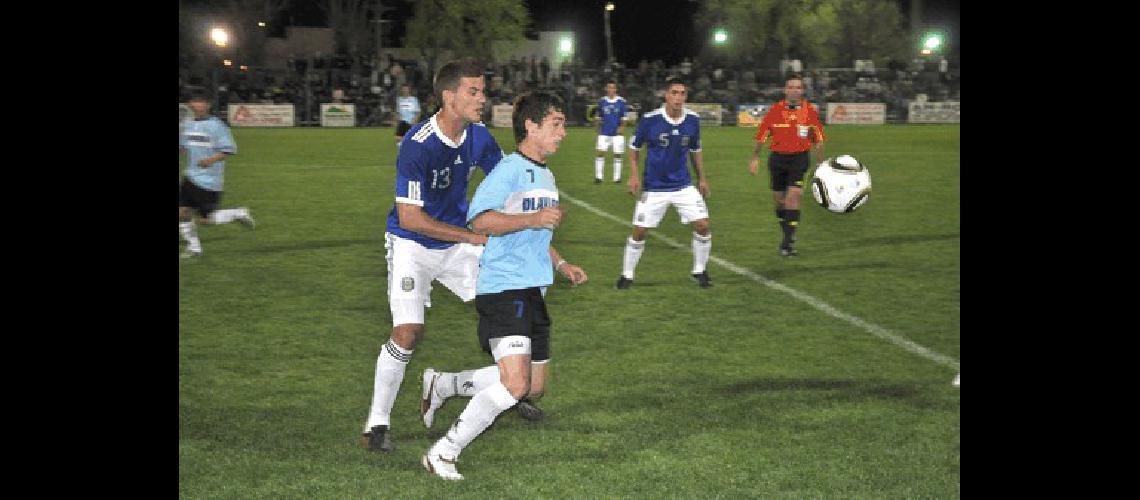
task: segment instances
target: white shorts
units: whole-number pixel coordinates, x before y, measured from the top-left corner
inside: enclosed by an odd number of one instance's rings
[[[388,298],[394,326],[405,324],[424,324],[424,307],[429,307],[433,280],[437,280],[463,301],[471,301],[475,297],[480,258],[484,247],[480,245],[457,243],[446,249],[428,249],[414,241],[385,232],[388,273]]]
[[[623,135],[606,136],[608,135],[598,135],[597,138],[596,151],[608,151],[612,143],[614,154],[624,154],[625,138]]]
[[[675,206],[683,225],[696,220],[709,218],[707,207],[697,188],[693,186],[689,186],[677,191],[667,192],[657,192],[643,191],[640,199],[636,204],[633,220],[633,224],[638,227],[649,228],[657,227],[670,205]]]

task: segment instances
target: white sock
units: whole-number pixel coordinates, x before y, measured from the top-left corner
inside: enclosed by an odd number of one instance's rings
[[[195,252],[200,252],[201,248],[200,241],[197,235],[195,222],[191,221],[180,222],[179,227],[180,233],[183,238],[188,244],[188,249]]]
[[[238,207],[240,208],[219,210],[214,211],[211,217],[215,224],[225,224],[233,221],[234,220],[242,219],[248,217],[248,209],[245,207]]]
[[[438,395],[444,398],[456,396],[471,397],[482,390],[501,380],[497,364],[475,370],[468,370],[457,373],[441,373],[440,379],[436,382],[435,390]]]
[[[613,179],[615,182],[619,181],[621,177],[621,173],[622,157],[615,155],[613,164],[614,168],[614,172]]]
[[[596,173],[595,178],[602,181],[604,173],[604,157],[595,157],[595,169]]]
[[[501,382],[497,382],[474,395],[464,410],[447,432],[432,448],[431,453],[437,453],[449,458],[456,458],[468,444],[469,444],[491,424],[499,414],[518,403]]]
[[[692,273],[695,274],[700,273],[706,270],[707,263],[711,252],[711,233],[707,236],[702,236],[694,231],[692,241],[692,248],[694,256],[693,270]]]
[[[644,250],[645,245],[644,241],[638,242],[629,237],[625,247],[623,263],[623,271],[622,275],[628,279],[633,279],[635,269]]]
[[[369,431],[374,425],[390,425],[390,414],[400,386],[402,382],[407,364],[414,351],[402,348],[390,339],[384,344],[378,357],[374,381],[374,392],[369,417],[364,430]]]

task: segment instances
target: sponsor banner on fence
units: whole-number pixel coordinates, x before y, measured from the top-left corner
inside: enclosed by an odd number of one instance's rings
[[[492,107],[492,126],[497,127],[504,127],[508,128],[512,127],[512,118],[513,106],[509,104],[499,104]]]
[[[911,101],[909,107],[908,122],[913,123],[960,123],[960,101],[930,102],[919,102]]]
[[[723,106],[718,103],[686,103],[684,107],[699,114],[702,126],[718,126],[722,125],[722,114]]]
[[[355,104],[331,103],[322,103],[320,108],[321,110],[321,127],[355,127]]]
[[[761,104],[742,104],[737,106],[737,125],[743,127],[754,127],[759,126],[765,114],[769,109],[771,105]]]
[[[294,105],[290,104],[229,104],[226,109],[230,127],[246,126],[289,127],[294,126]]]
[[[884,124],[886,107],[884,103],[827,103],[827,109],[826,124]]]

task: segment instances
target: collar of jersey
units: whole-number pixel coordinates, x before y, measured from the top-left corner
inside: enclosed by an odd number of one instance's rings
[[[614,96],[616,97],[612,100],[609,99],[608,96],[603,96],[603,99],[607,102],[612,103],[617,102],[617,101],[622,99],[623,98],[619,95],[620,96]]]
[[[544,168],[548,168],[546,164],[538,162],[522,153],[519,151],[514,152],[524,159],[539,167]]]
[[[669,116],[665,105],[662,105],[659,109],[660,113],[664,120],[673,125],[680,125],[684,120],[685,116],[689,111],[689,109],[684,107],[682,109],[682,116],[678,121],[674,122]]]
[[[432,127],[434,133],[441,142],[451,148],[457,148],[464,142],[466,135],[467,127],[464,127],[462,134],[457,143],[452,142],[446,135],[442,133],[441,129],[437,121],[438,111],[430,120],[430,124]]]

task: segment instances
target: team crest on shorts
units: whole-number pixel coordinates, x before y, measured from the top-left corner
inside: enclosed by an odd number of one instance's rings
[[[414,290],[414,279],[411,277],[404,277],[401,281],[401,286],[402,290],[406,292]]]

